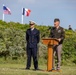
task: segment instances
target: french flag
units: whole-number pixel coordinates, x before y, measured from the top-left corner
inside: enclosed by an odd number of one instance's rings
[[[7,7],[4,5],[3,6],[3,10],[4,14],[8,14],[11,15],[11,10]]]
[[[22,15],[29,16],[31,11],[30,9],[24,8],[22,10]]]

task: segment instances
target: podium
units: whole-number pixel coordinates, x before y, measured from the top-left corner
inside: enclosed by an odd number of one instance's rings
[[[42,39],[43,44],[47,45],[48,47],[48,54],[47,67],[47,71],[52,71],[53,67],[53,45],[58,45],[58,40],[55,38],[46,38]]]

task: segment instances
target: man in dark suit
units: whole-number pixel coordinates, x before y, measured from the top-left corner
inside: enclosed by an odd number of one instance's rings
[[[54,57],[56,52],[57,58],[57,68],[56,69],[60,71],[61,60],[61,56],[62,46],[63,41],[65,37],[65,33],[64,28],[63,29],[60,25],[60,20],[57,18],[55,18],[54,21],[54,28],[53,26],[50,33],[50,37],[53,38],[57,38],[59,42],[59,44],[58,45],[54,45]],[[53,64],[53,70],[54,68],[54,62]]]
[[[70,24],[68,30],[72,30],[72,29]]]
[[[38,50],[37,45],[39,42],[40,38],[40,34],[39,29],[38,31],[35,27],[35,22],[31,21],[29,21],[30,28],[28,30],[27,28],[26,34],[27,48],[27,62],[26,69],[30,69],[31,65],[31,57],[33,57],[34,69],[37,70],[38,70],[38,65],[37,52]]]

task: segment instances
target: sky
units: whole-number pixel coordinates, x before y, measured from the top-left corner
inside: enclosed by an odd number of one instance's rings
[[[10,15],[5,15],[5,18],[4,18],[6,22],[10,22],[11,21],[16,22],[20,22],[21,24],[22,10],[23,6],[25,8],[27,8],[31,10],[31,13],[29,17],[24,16],[24,24],[26,23],[28,24],[30,20],[33,20],[34,21],[39,25],[53,26],[54,24],[54,20],[55,18],[59,18],[60,20],[60,26],[64,27],[64,28],[68,29],[68,26],[71,25],[71,27],[74,29],[72,30],[76,29],[76,0],[0,0],[0,20],[2,20],[3,16],[3,4],[8,7],[10,8],[12,14]]]

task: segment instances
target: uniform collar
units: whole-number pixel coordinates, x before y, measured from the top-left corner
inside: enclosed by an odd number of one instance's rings
[[[58,30],[60,27],[59,25],[56,29]]]
[[[31,28],[31,32],[32,31],[36,28]]]

